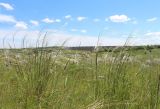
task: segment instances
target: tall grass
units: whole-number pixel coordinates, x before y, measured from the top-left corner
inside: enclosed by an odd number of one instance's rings
[[[133,48],[124,47],[120,49],[116,47],[112,52],[88,51],[78,51],[66,50],[62,47],[54,49],[45,48],[46,45],[44,41],[41,47],[30,49],[25,48],[17,50],[16,49],[2,50],[0,53],[0,108],[5,109],[160,109],[160,75],[159,71],[160,65],[158,58],[160,53],[158,49],[155,49],[151,52],[147,50],[143,50],[137,51],[131,49]],[[37,43],[38,46],[38,40]]]

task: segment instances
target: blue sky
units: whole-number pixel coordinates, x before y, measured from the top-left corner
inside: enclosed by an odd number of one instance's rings
[[[50,35],[51,38],[53,34],[61,36],[55,40],[59,41],[63,39],[72,37],[71,39],[79,38],[78,41],[83,43],[86,38],[90,41],[90,45],[94,45],[95,40],[100,32],[103,41],[107,40],[109,44],[103,42],[103,45],[120,45],[129,35],[133,36],[136,44],[156,44],[160,43],[156,40],[160,38],[160,16],[159,12],[160,8],[160,1],[158,0],[114,0],[0,0],[0,32],[1,34],[0,39],[4,39],[1,37],[7,37],[6,34],[10,34],[15,31],[21,31],[26,34],[35,33],[41,30],[48,30],[53,32]],[[32,38],[36,36],[28,36],[28,40],[32,40]],[[74,39],[70,45],[75,45],[76,43]],[[20,36],[14,37],[19,39]],[[17,43],[21,43],[17,40],[16,41]],[[82,45],[87,45],[87,42]],[[21,33],[22,36],[25,35]]]

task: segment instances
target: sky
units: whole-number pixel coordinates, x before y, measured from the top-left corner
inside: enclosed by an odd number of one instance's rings
[[[147,45],[160,44],[160,16],[159,12],[160,8],[159,6],[160,2],[159,0],[100,0],[0,0],[0,47],[17,45],[15,46],[19,47],[22,45],[22,41],[25,36],[27,46],[32,46],[35,42],[40,34],[44,36],[46,32],[48,46],[59,45],[66,41],[66,46],[87,46],[99,44],[100,45],[112,46],[113,45],[123,45],[129,37],[130,42],[128,43],[131,45]]]

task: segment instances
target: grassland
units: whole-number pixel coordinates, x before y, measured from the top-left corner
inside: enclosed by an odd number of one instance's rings
[[[107,50],[104,52],[100,52],[99,50],[89,51],[70,50],[58,49],[52,49],[47,52],[46,48],[36,49],[7,50],[2,49],[0,53],[0,109],[160,109],[160,49],[158,48],[148,49],[144,47],[144,49],[137,50],[129,47],[123,47],[119,50],[118,48],[112,48],[112,50]]]

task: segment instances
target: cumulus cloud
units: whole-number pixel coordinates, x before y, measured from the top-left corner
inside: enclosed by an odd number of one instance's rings
[[[122,23],[127,22],[131,19],[127,16],[125,15],[112,15],[114,16],[110,16],[109,19],[111,21],[117,23]]]
[[[26,23],[22,21],[18,21],[13,17],[15,16],[8,15],[0,14],[0,23],[9,23],[16,24],[13,26],[19,29],[27,29],[28,27],[27,28],[27,23]],[[33,23],[33,22],[32,21],[32,23]]]
[[[78,19],[76,20],[80,21],[84,21],[86,18],[87,17],[80,16],[76,18]]]
[[[10,15],[8,15],[0,14],[0,23],[15,23],[16,21],[14,17]]]
[[[35,20],[30,20],[30,23],[35,26],[38,26],[39,24],[39,22]]]
[[[77,32],[78,30],[74,28],[70,30],[73,32]]]
[[[60,19],[56,19],[55,22],[60,23],[62,21]]]
[[[160,36],[160,32],[149,32],[144,35],[146,36]]]
[[[46,18],[42,20],[44,23],[54,23],[54,20],[49,18]]]
[[[27,23],[23,22],[24,21],[20,21],[16,23],[15,26],[17,29],[27,29],[28,27],[27,28]]]
[[[148,22],[153,22],[157,20],[158,18],[157,17],[154,17],[149,19],[145,20]]]
[[[76,32],[87,33],[87,30],[85,29],[80,29],[82,30],[74,28],[69,31]]]
[[[83,29],[80,31],[83,33],[87,33],[87,30]]]
[[[66,14],[65,19],[71,20],[72,18],[72,16],[71,15],[67,15]]]
[[[6,3],[0,3],[0,7],[2,7],[6,9],[7,10],[14,10],[14,9],[10,4]]]
[[[42,22],[50,24],[48,23],[60,23],[61,21],[61,19],[54,19],[46,18],[42,20]]]

